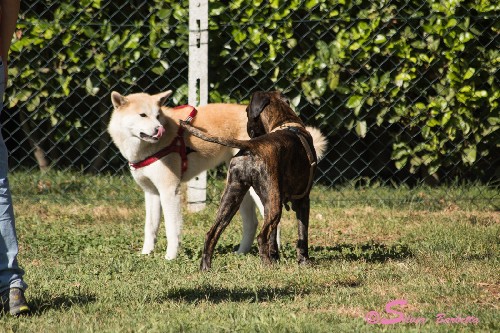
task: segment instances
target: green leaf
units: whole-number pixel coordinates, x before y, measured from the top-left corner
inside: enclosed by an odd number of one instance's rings
[[[466,80],[471,78],[475,73],[475,69],[473,68],[468,68],[465,74],[464,75],[463,79]]]
[[[493,126],[498,125],[500,124],[500,117],[488,117],[487,120],[488,123]]]
[[[269,60],[273,61],[275,60],[277,56],[277,52],[275,46],[273,44],[269,44]]]
[[[269,6],[274,9],[278,9],[279,7],[279,0],[270,0],[269,2]]]
[[[117,35],[115,35],[107,41],[107,47],[109,52],[111,53],[113,52],[119,47],[120,43],[120,37]]]
[[[468,42],[469,41],[475,37],[469,32],[459,33],[459,41],[464,44]]]
[[[298,95],[290,100],[291,105],[295,107],[297,107],[300,103],[301,97],[302,97],[299,93]]]
[[[409,156],[410,152],[406,148],[404,145],[404,143],[402,143],[403,145],[402,150],[401,148],[399,149],[396,148],[396,145],[394,145],[393,150],[394,148],[391,158],[394,160],[400,160],[408,156]]]
[[[367,130],[367,125],[366,121],[357,121],[355,128],[356,133],[359,137],[363,138],[366,136]]]
[[[465,148],[462,154],[462,159],[464,163],[469,165],[473,164],[476,160],[477,150],[476,146],[472,146],[472,147]]]
[[[362,105],[363,97],[364,96],[354,95],[347,100],[346,107],[352,109],[360,107]]]
[[[432,127],[439,126],[440,124],[440,123],[436,118],[432,118],[427,121],[427,125],[428,127]]]
[[[408,158],[409,157],[406,157],[395,161],[395,165],[398,170],[400,170],[407,164]]]
[[[472,91],[474,89],[471,86],[467,85],[468,86],[463,86],[459,91],[463,93],[468,93]]]
[[[322,96],[325,92],[327,87],[325,79],[321,78],[316,80],[315,84],[318,96]]]
[[[448,123],[451,118],[452,114],[452,112],[447,112],[443,114],[443,116],[441,120],[441,126],[443,126],[443,127]]]
[[[485,90],[481,90],[479,91],[475,91],[474,93],[474,97],[484,98],[488,97],[488,92]]]
[[[424,111],[427,110],[427,106],[423,103],[421,102],[419,102],[415,104],[416,109],[420,111]]]
[[[39,107],[40,103],[40,97],[39,95],[35,95],[34,97],[30,99],[26,106],[26,108],[29,112],[33,112],[34,111]]]
[[[136,49],[139,47],[140,43],[141,34],[136,33],[131,36],[130,37],[128,41],[124,46],[124,48],[129,49]]]
[[[409,73],[405,72],[400,72],[395,78],[395,82],[396,86],[401,87],[405,81],[409,81],[413,78],[412,77]]]
[[[380,34],[379,34],[375,37],[374,42],[376,44],[382,44],[386,42],[387,40],[387,39],[384,35]]]
[[[434,174],[439,170],[440,166],[440,164],[438,163],[431,163],[431,165],[429,165],[427,171],[429,175],[433,175]]]
[[[330,50],[328,44],[323,41],[319,41],[317,42],[316,43],[316,47],[318,50],[317,54],[319,59],[324,62],[326,62],[329,60],[330,56]]]
[[[156,14],[157,15],[159,19],[163,20],[168,19],[172,11],[171,9],[161,9],[157,11]]]
[[[305,5],[307,10],[308,8],[309,10],[318,5],[321,2],[318,0],[308,0]]]
[[[69,96],[69,95],[71,91],[69,87],[70,83],[71,83],[72,79],[70,76],[64,77],[65,76],[60,76],[58,79],[62,89],[65,96]]]
[[[245,40],[247,36],[246,33],[238,29],[233,29],[232,34],[233,37],[235,42],[238,44],[240,44]]]
[[[453,27],[457,25],[457,20],[455,18],[451,18],[448,22],[445,27],[448,28],[449,28]]]
[[[99,92],[99,88],[94,86],[90,78],[87,78],[85,88],[86,86],[86,90],[89,95],[94,96]]]

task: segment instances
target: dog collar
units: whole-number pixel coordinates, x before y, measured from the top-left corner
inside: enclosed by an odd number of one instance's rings
[[[192,152],[195,152],[191,148],[186,146],[183,135],[184,131],[183,127],[179,126],[177,133],[177,135],[171,143],[171,144],[152,155],[141,161],[133,163],[134,162],[129,162],[130,170],[135,170],[149,165],[174,152],[179,154],[181,158],[181,169],[182,175],[187,170],[188,166],[188,162],[187,155]],[[191,107],[191,111],[185,121],[185,122],[190,123],[194,118],[197,114],[197,109],[190,105],[182,105],[172,108],[174,109],[178,109],[187,107]]]
[[[305,127],[301,124],[297,122],[289,122],[282,124],[274,128],[271,132],[271,133],[276,131],[281,130],[287,129],[290,127],[296,127],[303,128]]]

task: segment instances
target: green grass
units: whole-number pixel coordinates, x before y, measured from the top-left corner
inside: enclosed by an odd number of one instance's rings
[[[10,178],[14,195],[20,251],[19,260],[26,272],[27,296],[34,310],[34,316],[23,318],[0,317],[0,332],[379,332],[436,332],[499,331],[499,257],[500,217],[498,211],[498,194],[494,189],[478,185],[408,189],[371,186],[366,188],[345,187],[333,190],[317,187],[313,190],[310,229],[310,253],[314,260],[312,265],[300,268],[295,262],[296,227],[291,212],[286,212],[282,220],[282,260],[272,267],[262,266],[254,248],[250,255],[241,256],[231,253],[240,240],[241,219],[237,217],[221,237],[214,258],[212,271],[203,273],[198,270],[204,235],[211,225],[217,208],[216,199],[223,187],[221,183],[210,184],[210,196],[214,202],[203,212],[192,214],[185,212],[181,252],[177,261],[164,261],[166,242],[162,224],[155,252],[149,256],[140,255],[144,219],[142,194],[128,174],[120,177],[103,176],[87,178],[79,174],[60,173],[40,174],[14,173]],[[393,308],[413,318],[422,317],[429,319],[425,324],[368,325],[364,318],[369,311],[379,311],[383,317],[392,318],[384,310],[386,303],[396,299],[408,300],[408,306]],[[435,324],[435,316],[443,312],[449,317],[477,317],[480,324]]]

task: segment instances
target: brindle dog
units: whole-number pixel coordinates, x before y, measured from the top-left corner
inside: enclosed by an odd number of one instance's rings
[[[252,186],[264,204],[264,223],[258,238],[259,253],[263,262],[269,264],[279,259],[279,252],[276,240],[276,232],[282,213],[282,207],[290,202],[298,220],[297,260],[301,264],[308,262],[308,231],[310,204],[309,196],[317,160],[312,138],[303,123],[290,107],[288,100],[279,92],[257,92],[253,94],[250,105],[246,108],[248,120],[247,130],[251,140],[245,141],[227,138],[213,137],[184,122],[180,122],[191,134],[207,141],[241,149],[230,162],[226,187],[222,196],[215,223],[206,235],[201,264],[201,270],[208,270],[211,266],[213,251],[220,236],[235,214],[246,192]]]

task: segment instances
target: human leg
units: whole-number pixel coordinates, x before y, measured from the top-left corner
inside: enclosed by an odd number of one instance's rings
[[[11,314],[18,315],[29,311],[23,293],[27,286],[23,279],[24,271],[19,267],[17,259],[18,249],[17,234],[16,236],[14,213],[11,194],[7,175],[8,171],[8,152],[0,129],[0,292],[1,302],[0,307],[4,310],[10,310]],[[4,76],[3,64],[0,57],[0,113],[3,108]]]

